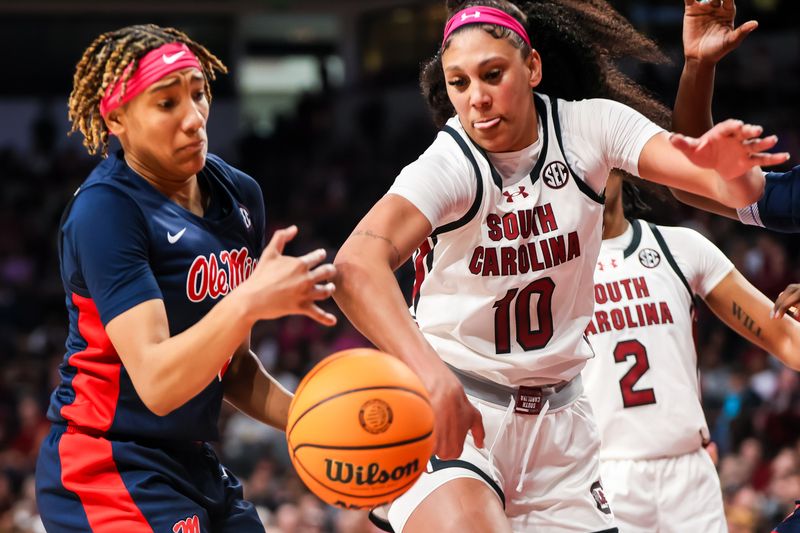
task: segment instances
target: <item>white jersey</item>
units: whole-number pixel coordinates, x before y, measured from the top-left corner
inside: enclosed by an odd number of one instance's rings
[[[633,219],[627,232],[619,237],[604,241],[596,264],[594,294],[597,304],[586,332],[597,356],[587,364],[583,374],[585,391],[591,402],[601,434],[601,459],[651,459],[681,455],[696,451],[708,437],[708,430],[700,401],[696,353],[693,334],[693,307],[695,295],[703,298],[733,269],[733,265],[716,246],[692,229],[654,226]]]
[[[533,386],[573,379],[593,353],[583,334],[593,309],[593,272],[601,240],[603,200],[571,167],[565,158],[557,106],[574,104],[536,95],[536,103],[540,121],[540,152],[532,170],[520,180],[507,185],[482,149],[470,140],[456,117],[449,121],[437,139],[438,150],[448,151],[448,157],[440,157],[453,173],[461,171],[476,183],[476,195],[465,215],[436,229],[414,256],[416,275],[412,312],[427,340],[447,364],[502,384]],[[648,122],[636,138],[617,151],[628,153],[624,164],[635,172],[641,148],[659,129]]]

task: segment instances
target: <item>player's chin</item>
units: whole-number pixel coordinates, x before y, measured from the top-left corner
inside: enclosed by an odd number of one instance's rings
[[[177,163],[186,174],[191,175],[195,174],[204,168],[206,162],[207,150],[204,149],[190,152],[186,151],[182,151],[177,154]]]

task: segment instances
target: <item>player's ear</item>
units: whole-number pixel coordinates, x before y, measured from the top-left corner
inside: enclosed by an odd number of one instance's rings
[[[531,88],[535,88],[541,83],[542,77],[542,62],[539,53],[533,48],[528,57],[524,60],[529,71],[529,84]]]
[[[123,108],[116,108],[109,113],[104,119],[106,126],[110,133],[119,137],[125,130],[125,120]]]

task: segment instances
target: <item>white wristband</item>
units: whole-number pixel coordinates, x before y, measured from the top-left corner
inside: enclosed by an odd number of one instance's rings
[[[764,227],[760,217],[757,202],[745,207],[737,209],[737,214],[740,221],[745,224],[755,226]]]

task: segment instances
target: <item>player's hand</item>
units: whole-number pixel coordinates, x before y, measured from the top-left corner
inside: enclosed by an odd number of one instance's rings
[[[785,290],[780,293],[774,304],[771,317],[775,319],[781,319],[786,313],[796,320],[800,321],[800,290],[800,284],[790,284]]]
[[[421,375],[429,395],[435,418],[435,447],[434,452],[440,459],[455,459],[461,455],[466,437],[467,431],[471,431],[474,442],[481,449],[484,445],[485,434],[481,416],[477,409],[468,401],[461,384],[453,373],[441,363],[435,370],[433,368]]]
[[[744,23],[737,28],[734,24],[736,9],[734,0],[685,0],[685,7],[683,25],[683,40],[684,54],[687,61],[694,60],[715,65],[727,54],[738,47],[745,38],[758,27],[757,21],[753,20]]]
[[[672,145],[683,152],[685,156],[697,166],[716,170],[726,181],[738,178],[755,166],[769,166],[783,163],[789,159],[789,153],[770,153],[764,152],[775,146],[778,139],[775,135],[764,138],[758,137],[764,132],[761,126],[746,124],[738,120],[730,119],[716,125],[700,138],[688,137],[674,132],[670,138]]]
[[[284,256],[283,252],[286,244],[294,238],[298,231],[296,225],[288,228],[277,230],[262,254],[258,264],[248,279],[240,286],[248,295],[247,301],[255,319],[271,319],[292,314],[303,314],[324,325],[331,326],[336,324],[336,317],[320,308],[316,302],[327,299],[333,294],[335,287],[331,281],[336,271],[332,264],[321,264],[327,253],[320,248],[301,257]]]

